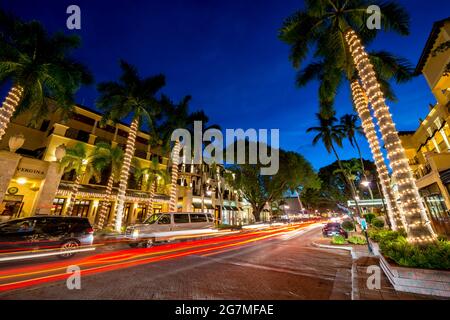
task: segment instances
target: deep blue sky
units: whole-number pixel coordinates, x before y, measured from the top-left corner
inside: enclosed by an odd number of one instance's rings
[[[83,40],[83,47],[76,52],[76,56],[91,68],[97,82],[116,79],[119,74],[118,61],[121,57],[136,65],[143,76],[161,73],[166,74],[167,84],[163,91],[177,101],[187,94],[193,95],[192,108],[204,108],[212,122],[220,124],[222,128],[279,128],[281,148],[302,152],[318,168],[334,161],[333,157],[327,154],[323,147],[311,145],[312,136],[305,133],[306,128],[315,125],[314,114],[317,110],[317,83],[298,90],[294,85],[295,71],[288,60],[288,47],[277,39],[277,32],[284,18],[303,5],[301,0],[232,0],[138,1],[24,0],[0,1],[0,6],[27,20],[32,19],[41,20],[50,31],[62,30],[79,34]],[[450,1],[440,0],[402,0],[401,2],[411,14],[411,35],[407,37],[383,33],[370,48],[385,49],[408,58],[416,65],[433,23],[448,16],[450,12]],[[424,79],[421,75],[411,82],[395,87],[399,102],[391,107],[398,130],[416,130],[419,118],[428,114],[428,104],[435,101]],[[82,26],[81,31],[70,31],[65,28],[67,16],[66,9],[71,3],[81,6]],[[337,100],[338,116],[352,111],[348,86],[343,86]],[[97,94],[93,87],[80,89],[77,98],[79,103],[93,107]],[[355,156],[355,151],[346,143],[345,148],[338,151],[343,159]],[[366,141],[361,136],[360,140],[366,159],[371,157]]]

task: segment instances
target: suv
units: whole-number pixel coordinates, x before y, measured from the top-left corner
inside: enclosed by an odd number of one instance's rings
[[[173,212],[171,213],[160,213],[151,215],[146,221],[140,224],[136,224],[131,226],[126,229],[125,238],[128,240],[131,247],[136,247],[141,244],[145,247],[150,247],[154,242],[169,241],[177,237],[196,234],[200,235],[206,233],[211,232],[211,229],[215,227],[213,215],[209,213],[201,213]]]
[[[65,258],[71,257],[76,253],[70,252],[82,245],[92,245],[94,231],[88,219],[87,218],[58,216],[34,216],[30,217],[11,220],[0,224],[0,251],[5,252],[11,252],[60,248],[62,252],[58,257]]]

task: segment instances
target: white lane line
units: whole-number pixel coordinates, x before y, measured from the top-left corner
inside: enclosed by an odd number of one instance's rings
[[[91,248],[84,248],[72,250],[46,253],[40,253],[27,255],[7,257],[4,257],[0,258],[0,262],[30,259],[43,257],[60,255],[68,253],[75,253],[93,251],[97,248],[93,247]]]

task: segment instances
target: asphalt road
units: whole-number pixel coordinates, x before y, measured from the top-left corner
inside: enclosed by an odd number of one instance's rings
[[[188,242],[183,244],[165,245],[148,249],[137,249],[113,248],[103,248],[101,253],[84,254],[71,261],[57,261],[49,259],[30,265],[24,262],[11,269],[10,265],[0,265],[0,299],[253,299],[351,299],[351,257],[347,252],[340,250],[333,251],[313,247],[310,242],[320,234],[320,226],[315,226],[298,226],[294,228],[280,228],[240,233],[215,239]],[[81,288],[69,290],[66,284],[67,273],[65,269],[70,263],[81,266]]]

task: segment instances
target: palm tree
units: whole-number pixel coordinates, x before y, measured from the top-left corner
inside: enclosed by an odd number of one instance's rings
[[[142,189],[147,192],[149,192],[149,196],[147,199],[147,213],[144,222],[153,212],[153,203],[155,194],[157,190],[158,184],[166,185],[170,181],[169,175],[167,169],[161,167],[159,163],[158,158],[154,157],[151,161],[149,166],[142,168],[139,161],[135,160],[133,163],[135,179],[139,181],[142,179]]]
[[[71,190],[68,204],[66,212],[66,215],[71,216],[80,185],[82,180],[84,176],[88,170],[89,158],[88,152],[85,143],[78,143],[71,148],[67,148],[65,156],[61,159],[61,168],[64,172],[68,172],[75,171],[75,180]]]
[[[121,59],[120,66],[123,72],[118,82],[103,82],[98,85],[98,89],[100,96],[97,102],[97,106],[105,113],[104,117],[105,121],[110,120],[114,123],[127,118],[131,118],[131,124],[127,139],[125,153],[121,170],[116,210],[115,229],[119,233],[121,230],[122,218],[124,210],[125,197],[128,181],[131,162],[135,149],[135,142],[138,129],[140,125],[145,121],[151,126],[153,119],[159,111],[159,105],[155,96],[160,89],[165,85],[165,79],[163,75],[159,75],[146,78],[141,78],[138,73],[136,68]]]
[[[206,114],[201,110],[190,113],[189,108],[189,104],[192,97],[188,95],[183,98],[178,104],[174,104],[168,97],[163,95],[161,101],[162,111],[164,112],[165,118],[159,128],[161,140],[161,144],[165,146],[163,149],[170,149],[166,147],[171,145],[171,134],[176,129],[183,128],[193,132],[194,122],[197,121],[201,121],[205,125],[209,120]],[[171,183],[170,192],[169,211],[173,212],[177,211],[177,184],[179,172],[180,157],[181,145],[179,140],[174,142],[170,159],[172,164],[171,169]],[[220,128],[216,125],[212,125],[204,129],[213,128]]]
[[[0,141],[4,135],[12,117],[25,111],[30,111],[33,124],[55,109],[48,104],[50,98],[56,102],[56,109],[60,109],[65,117],[69,115],[74,105],[74,94],[81,84],[88,84],[92,83],[92,77],[85,66],[69,56],[70,52],[80,46],[80,38],[75,35],[68,36],[61,33],[49,35],[41,24],[36,21],[25,23],[0,11],[0,85],[10,81],[12,85],[2,106],[0,117]]]
[[[375,128],[368,106],[368,99],[362,99],[356,89],[359,85],[357,78],[357,72],[353,63],[351,60],[345,60],[344,65],[336,66],[333,57],[329,57],[311,63],[299,71],[297,77],[297,85],[300,87],[304,86],[311,81],[317,79],[320,81],[319,89],[320,107],[321,112],[326,115],[333,107],[337,90],[328,90],[328,88],[340,88],[342,81],[347,80],[350,84],[353,104],[361,120],[363,129],[374,159],[383,194],[387,204],[387,209],[391,227],[395,230],[400,223],[404,225],[401,214],[390,185],[390,179],[384,158],[380,148]],[[406,82],[412,78],[413,74],[413,67],[407,60],[396,56],[384,51],[370,52],[370,58],[379,76],[379,80],[383,91],[388,99],[392,101],[398,101],[390,85],[389,81],[393,79],[398,83]],[[360,94],[365,95],[361,90]]]
[[[335,144],[340,147],[342,147],[342,141],[344,137],[343,129],[341,125],[336,125],[337,119],[336,117],[332,117],[324,118],[320,113],[316,113],[316,116],[319,121],[319,126],[315,127],[311,127],[307,129],[307,132],[316,132],[317,134],[314,138],[312,143],[315,145],[321,140],[326,149],[328,153],[333,152],[338,162],[339,167],[342,173],[344,172],[344,168],[336,150],[334,146]],[[356,191],[352,182],[347,175],[343,174],[344,180],[349,188],[356,205],[358,215],[362,215],[358,203]]]
[[[108,207],[107,202],[112,200],[111,199],[114,182],[117,182],[119,179],[119,175],[122,164],[123,158],[123,151],[119,146],[113,147],[110,143],[104,142],[97,142],[95,146],[94,150],[92,154],[92,158],[90,162],[92,167],[94,168],[94,172],[102,172],[107,169],[110,169],[110,173],[107,184],[106,191],[106,195],[103,202],[102,200],[98,209],[99,217],[97,225],[97,229],[102,229],[104,225],[107,208]]]
[[[385,104],[384,96],[373,65],[362,43],[369,44],[377,34],[378,30],[366,28],[365,24],[368,18],[367,7],[374,4],[379,6],[384,31],[394,31],[404,35],[409,34],[409,17],[406,11],[400,6],[393,2],[383,2],[364,0],[350,0],[346,1],[332,0],[307,0],[305,9],[298,12],[286,19],[280,33],[280,38],[292,46],[290,57],[296,67],[307,58],[310,48],[314,48],[316,57],[333,57],[336,66],[348,65],[344,61],[352,61],[355,66],[379,124],[393,173],[398,185],[402,209],[408,224],[407,232],[410,240],[415,241],[421,239],[432,239],[436,236],[432,228],[421,199],[406,156],[388,108]]]

